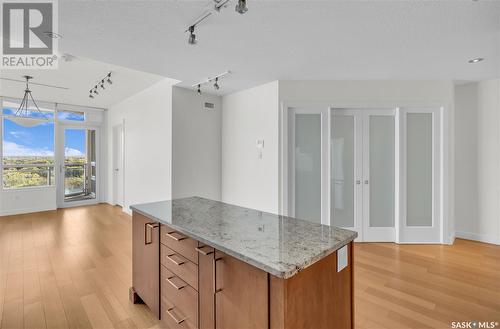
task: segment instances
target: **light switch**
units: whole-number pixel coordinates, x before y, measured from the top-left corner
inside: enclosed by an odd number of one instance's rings
[[[348,264],[348,247],[347,245],[337,250],[337,272],[339,272],[343,270]]]
[[[257,154],[257,158],[262,160],[263,156],[264,140],[257,140],[256,142]]]

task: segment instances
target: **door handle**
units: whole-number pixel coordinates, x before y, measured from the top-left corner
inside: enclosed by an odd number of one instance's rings
[[[368,179],[367,181],[366,179],[364,182],[365,185],[368,185],[369,183]]]
[[[152,233],[154,229],[159,227],[159,224],[157,223],[146,223],[145,226],[145,245],[151,244],[153,241],[153,233]]]
[[[223,259],[224,258],[220,257],[218,258],[214,258],[213,265],[213,290],[214,294],[216,294],[224,289],[221,288],[217,288],[217,271],[216,266],[217,268],[217,262]]]
[[[361,184],[361,180],[356,180],[356,185],[360,185]]]
[[[209,255],[213,253],[214,253],[213,249],[209,251],[204,251],[203,248],[208,247],[210,246],[202,246],[200,247],[196,247],[195,250],[199,253],[205,256]]]

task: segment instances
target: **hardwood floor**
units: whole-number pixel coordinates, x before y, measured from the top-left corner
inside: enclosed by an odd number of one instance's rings
[[[0,217],[0,328],[157,328],[161,325],[144,305],[132,305],[128,299],[128,289],[131,284],[131,218],[116,207],[105,205],[94,206],[23,215]],[[450,328],[452,321],[500,321],[500,247],[458,239],[454,246],[375,244],[355,244],[355,277],[356,327],[361,329],[386,328]]]

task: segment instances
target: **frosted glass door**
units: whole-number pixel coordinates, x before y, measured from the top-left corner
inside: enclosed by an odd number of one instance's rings
[[[440,137],[440,131],[441,109],[404,109],[403,114],[404,118],[403,131],[404,139],[402,146],[404,150],[403,177],[403,194],[402,198],[403,208],[403,216],[401,225],[400,238],[401,242],[414,243],[438,243],[442,242],[440,209],[442,201],[440,191],[440,154],[441,150]]]
[[[295,217],[318,223],[321,223],[321,114],[296,114],[295,119],[295,150],[294,154],[295,180]]]
[[[395,192],[396,171],[395,116],[395,110],[373,110],[364,112],[364,140],[363,197],[364,209],[363,213],[364,229],[364,241],[395,241]]]
[[[362,216],[362,212],[360,207],[362,170],[361,166],[362,160],[362,113],[358,111],[334,109],[331,116],[330,148],[330,224],[336,226],[356,230],[361,241],[362,230],[361,227]]]

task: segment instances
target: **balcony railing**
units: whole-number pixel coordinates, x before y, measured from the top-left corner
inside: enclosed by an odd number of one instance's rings
[[[27,187],[38,187],[54,185],[55,180],[54,177],[54,168],[53,164],[48,165],[46,164],[3,164],[3,186],[7,189],[13,189]]]
[[[89,194],[88,191],[87,180],[88,182],[88,169],[87,171],[88,164],[84,163],[65,163],[65,197],[72,197],[85,195]]]

